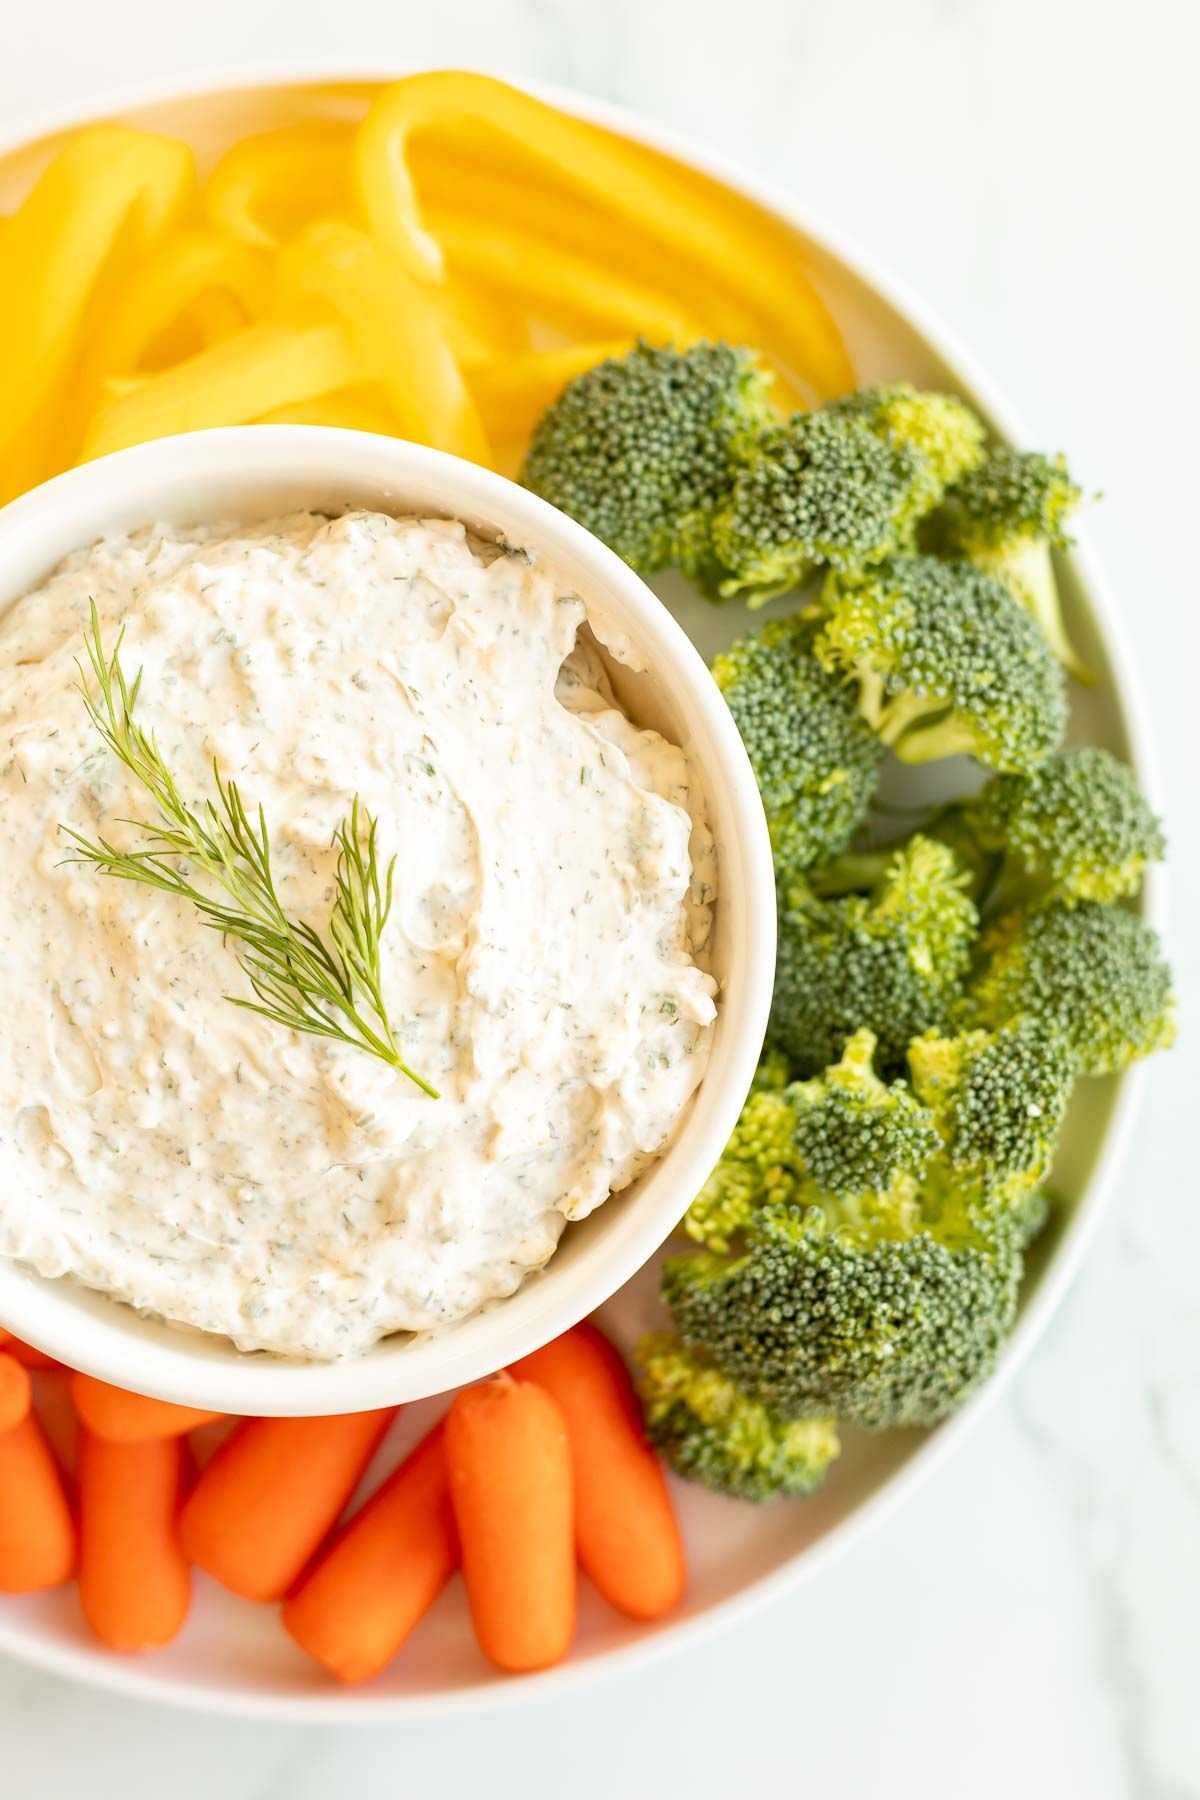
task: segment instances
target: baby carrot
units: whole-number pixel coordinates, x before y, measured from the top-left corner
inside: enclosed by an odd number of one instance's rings
[[[619,1353],[594,1325],[586,1322],[514,1365],[512,1373],[542,1386],[557,1400],[566,1420],[574,1474],[576,1543],[580,1564],[602,1594],[622,1612],[644,1621],[660,1617],[678,1604],[687,1578],[682,1542],[661,1465],[644,1437],[639,1409],[629,1374]]]
[[[40,1350],[7,1333],[3,1348],[7,1354],[13,1357],[27,1368],[37,1370],[60,1370],[64,1365]]]
[[[224,1442],[204,1470],[184,1508],[181,1523],[182,1544],[189,1559],[239,1595],[261,1601],[279,1600],[290,1589],[341,1514],[395,1414],[396,1409],[312,1418],[259,1418],[243,1421]]]
[[[187,1452],[179,1436],[134,1444],[113,1444],[85,1428],[80,1435],[78,1471],[80,1522],[79,1594],[85,1617],[96,1636],[114,1651],[135,1652],[164,1646],[176,1636],[186,1619],[190,1602],[190,1573],[178,1539],[178,1520]]]
[[[458,1393],[446,1420],[446,1452],[468,1597],[477,1640],[484,1653],[501,1668],[514,1672],[542,1668],[559,1660],[569,1647],[574,1628],[576,1581],[573,1535],[571,1463],[562,1411],[550,1395],[537,1385],[503,1376]]]
[[[297,1643],[342,1682],[358,1682],[374,1677],[392,1659],[448,1581],[458,1561],[457,1535],[451,1507],[442,1427],[436,1427],[350,1521],[283,1609],[283,1624]]]
[[[30,1409],[19,1423],[0,1435],[0,1592],[21,1593],[55,1586],[69,1579],[75,1560],[75,1529],[58,1468],[35,1413]]]
[[[164,1402],[123,1390],[81,1373],[75,1373],[70,1382],[71,1397],[79,1417],[88,1430],[114,1443],[133,1444],[177,1436],[221,1418],[222,1414]]]
[[[0,1434],[22,1423],[30,1410],[32,1389],[28,1370],[7,1352],[0,1352]]]

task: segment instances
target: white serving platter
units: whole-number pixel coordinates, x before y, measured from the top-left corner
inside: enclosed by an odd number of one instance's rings
[[[498,1675],[475,1649],[460,1583],[455,1581],[384,1676],[361,1689],[339,1689],[310,1664],[283,1633],[274,1610],[241,1603],[201,1577],[191,1620],[176,1644],[152,1657],[120,1660],[90,1639],[71,1588],[24,1598],[0,1597],[0,1650],[35,1665],[126,1694],[213,1712],[319,1723],[421,1716],[530,1702],[624,1671],[705,1637],[821,1570],[860,1541],[955,1449],[1033,1345],[1077,1269],[1121,1168],[1141,1084],[1141,1070],[1120,1079],[1083,1084],[1071,1111],[1054,1180],[1067,1205],[1033,1257],[1016,1330],[993,1380],[964,1410],[932,1432],[848,1433],[846,1447],[820,1495],[757,1509],[676,1483],[692,1579],[681,1612],[656,1627],[638,1626],[610,1611],[584,1583],[578,1636],[570,1659],[554,1671],[517,1680]],[[1025,441],[1007,408],[949,332],[838,234],[815,220],[806,198],[792,198],[646,121],[560,91],[545,97],[676,158],[740,193],[795,239],[797,259],[821,289],[843,329],[860,381],[905,377],[923,385],[952,387],[974,403],[1003,438]],[[95,117],[111,117],[185,137],[205,163],[242,135],[321,114],[356,115],[372,88],[400,71],[288,67],[150,87],[29,123],[0,141],[0,212],[19,200],[58,135]],[[1129,678],[1120,621],[1087,548],[1077,545],[1060,565],[1071,634],[1102,679],[1095,689],[1073,693],[1072,737],[1105,745],[1130,760],[1153,797],[1142,706]],[[713,608],[678,584],[664,583],[660,591],[707,657],[746,628],[742,607]],[[659,1318],[656,1259],[605,1307],[600,1320],[626,1347]],[[404,1411],[387,1448],[392,1462],[424,1431],[442,1402],[423,1402]],[[1143,911],[1161,924],[1165,894],[1159,877],[1144,892]],[[54,1413],[60,1376],[39,1377],[47,1413]]]

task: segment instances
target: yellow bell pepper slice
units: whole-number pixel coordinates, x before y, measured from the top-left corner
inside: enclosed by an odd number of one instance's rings
[[[462,368],[473,368],[505,354],[522,354],[530,349],[529,324],[521,309],[510,296],[484,286],[455,279],[428,291],[436,305],[453,352]]]
[[[314,397],[310,400],[278,407],[260,417],[255,423],[290,423],[340,427],[385,435],[399,435],[398,423],[381,390],[373,385],[362,385]]]
[[[493,440],[510,443],[527,437],[547,407],[558,397],[569,382],[608,357],[625,355],[633,346],[631,338],[576,344],[496,360],[471,372],[471,387]]]
[[[101,383],[113,375],[134,373],[149,365],[153,351],[162,351],[162,339],[182,322],[203,345],[232,334],[267,311],[272,291],[272,268],[263,254],[199,229],[185,229],[172,234],[132,271],[93,332],[81,365],[80,382],[85,406],[90,404]]]
[[[346,212],[349,201],[351,128],[334,122],[317,120],[241,139],[220,158],[206,181],[202,201],[211,228],[243,244],[262,249],[276,249],[312,219]]]
[[[254,303],[247,305],[242,304],[231,291],[213,288],[199,294],[185,310],[183,317],[185,323],[193,323],[204,347],[208,347],[234,334],[266,310],[265,306]]]
[[[629,284],[640,283],[655,290],[659,307],[689,314],[693,338],[707,336],[758,348],[777,371],[780,403],[801,404],[783,357],[772,354],[773,328],[739,286],[736,268],[722,284],[663,258],[661,246],[650,234],[603,213],[584,196],[563,193],[481,159],[468,148],[434,139],[419,141],[412,159],[414,179],[434,228],[445,217],[455,218],[464,232],[468,217],[483,240],[495,235],[498,221],[506,221],[529,238],[535,232],[541,247],[552,241],[557,250],[571,252],[621,274]],[[661,286],[665,272],[674,277],[678,291],[670,293]]]
[[[115,400],[92,419],[80,460],[86,461],[134,444],[193,430],[251,422],[278,408],[358,384],[363,378],[363,363],[346,330],[335,321],[289,323],[267,322],[256,324],[142,383]]]
[[[353,338],[366,373],[383,385],[404,436],[485,464],[488,460],[487,440],[475,404],[451,349],[432,296],[411,279],[399,262],[358,229],[332,221],[311,226],[279,255],[280,301],[303,304],[318,301],[332,308]]]
[[[195,174],[191,149],[173,140],[117,126],[91,126],[68,139],[7,225],[4,236],[4,261],[20,278],[7,282],[0,310],[0,500],[9,498],[54,470],[58,465],[59,415],[85,317],[102,284],[115,285],[150,244],[182,215],[194,198]]]
[[[559,248],[533,231],[524,232],[507,222],[501,224],[472,215],[438,211],[431,216],[452,271],[492,286],[520,300],[533,315],[570,333],[582,332],[585,336],[642,335],[659,342],[691,340],[704,334],[700,321],[668,296],[628,278],[620,270]]]
[[[411,76],[379,91],[360,127],[354,143],[354,189],[357,203],[373,234],[403,257],[413,275],[434,281],[443,274],[444,260],[436,235],[425,223],[409,164],[408,147],[414,134],[432,129],[458,140],[465,135],[487,154],[495,144],[546,183],[584,196],[599,209],[653,236],[663,256],[723,287],[732,273],[772,329],[771,351],[796,367],[822,395],[833,395],[853,385],[853,372],[835,324],[791,251],[785,253],[752,209],[729,199],[723,190],[677,168],[673,163],[491,78],[472,73],[440,71]],[[546,214],[544,236],[553,235],[553,212]]]

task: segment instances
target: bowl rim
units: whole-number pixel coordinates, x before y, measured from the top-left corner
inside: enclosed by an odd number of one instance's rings
[[[190,492],[226,487],[231,517],[263,514],[262,494],[274,484],[320,509],[361,492],[405,515],[452,516],[535,547],[562,578],[585,594],[594,623],[611,613],[656,685],[687,718],[693,757],[716,818],[722,819],[724,934],[729,953],[711,1059],[673,1137],[624,1204],[599,1216],[593,1235],[552,1278],[526,1281],[512,1296],[410,1344],[332,1363],[272,1358],[218,1349],[212,1334],[170,1330],[108,1305],[77,1285],[40,1277],[0,1259],[0,1299],[7,1328],[74,1369],[164,1400],[242,1416],[351,1412],[414,1402],[484,1377],[538,1348],[592,1312],[629,1280],[670,1234],[729,1137],[760,1054],[773,978],[775,905],[771,847],[749,759],[724,701],[690,638],[644,582],[613,552],[538,496],[487,469],[407,440],[331,427],[246,425],[193,432],[138,445],[65,472],[0,509],[0,559],[51,569],[70,549],[137,522],[192,514]],[[226,502],[201,498],[194,509],[203,518]],[[14,599],[29,589],[19,572]]]
[[[640,1671],[687,1648],[697,1649],[833,1565],[902,1507],[968,1437],[1026,1360],[1077,1274],[1108,1207],[1127,1156],[1147,1074],[1145,1063],[1122,1075],[1098,1160],[1079,1204],[987,1384],[960,1411],[934,1429],[903,1465],[822,1537],[698,1615],[662,1624],[630,1644],[523,1678],[438,1694],[391,1694],[317,1689],[310,1695],[239,1694],[164,1676],[146,1664],[132,1665],[96,1648],[31,1639],[0,1616],[0,1648],[28,1663],[102,1689],[203,1714],[319,1725],[453,1717],[568,1696],[596,1682]],[[760,206],[835,260],[901,316],[927,349],[945,363],[962,391],[975,397],[1008,442],[1026,439],[1019,417],[954,330],[903,280],[847,233],[780,183],[751,170],[736,156],[707,148],[688,134],[626,106],[509,70],[466,63],[693,167]],[[122,112],[202,96],[291,86],[383,83],[432,65],[315,57],[252,59],[118,86],[97,96],[42,108],[0,135],[0,159],[53,134]],[[1084,524],[1066,555],[1121,680],[1113,690],[1141,785],[1156,806],[1163,791],[1148,728],[1149,713],[1125,628]],[[1168,877],[1161,867],[1150,870],[1142,892],[1142,915],[1160,930],[1167,924]]]

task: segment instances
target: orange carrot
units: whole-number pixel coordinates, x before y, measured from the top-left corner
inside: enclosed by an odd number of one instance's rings
[[[340,1516],[395,1414],[396,1409],[312,1418],[259,1418],[243,1421],[224,1442],[204,1470],[184,1508],[181,1523],[182,1542],[187,1557],[237,1594],[265,1602],[284,1597]]]
[[[9,1354],[0,1351],[0,1434],[20,1424],[30,1411],[32,1388],[28,1370]]]
[[[530,1383],[502,1376],[458,1393],[446,1420],[446,1447],[452,1499],[460,1537],[463,1569],[476,1637],[483,1652],[501,1668],[516,1672],[546,1667],[560,1659],[568,1649],[574,1630],[576,1586],[570,1453],[561,1409],[545,1390]]]
[[[581,1566],[609,1602],[633,1618],[651,1621],[677,1606],[687,1578],[681,1537],[661,1465],[645,1438],[633,1385],[621,1355],[593,1324],[586,1322],[514,1365],[512,1373],[542,1385],[557,1401],[566,1419],[574,1475],[576,1545]]]
[[[78,1473],[80,1516],[79,1594],[85,1617],[96,1636],[114,1651],[135,1652],[164,1646],[176,1636],[185,1621],[190,1605],[190,1572],[179,1542],[178,1521],[187,1454],[181,1438],[162,1438],[138,1444],[113,1444],[85,1429],[80,1434]]]
[[[296,1642],[342,1682],[359,1682],[376,1675],[393,1658],[448,1581],[458,1561],[458,1541],[451,1507],[442,1426],[429,1434],[350,1521],[314,1569],[283,1607],[283,1624]]]
[[[3,1347],[6,1353],[15,1358],[27,1368],[35,1370],[57,1370],[65,1367],[62,1363],[33,1346],[8,1333]]]
[[[84,1374],[76,1373],[71,1377],[70,1392],[76,1411],[88,1430],[114,1443],[133,1444],[177,1436],[219,1419],[225,1415],[157,1400],[121,1389]]]
[[[71,1576],[75,1559],[75,1529],[58,1467],[34,1412],[29,1410],[19,1424],[0,1434],[0,1592],[23,1593],[59,1585]]]

